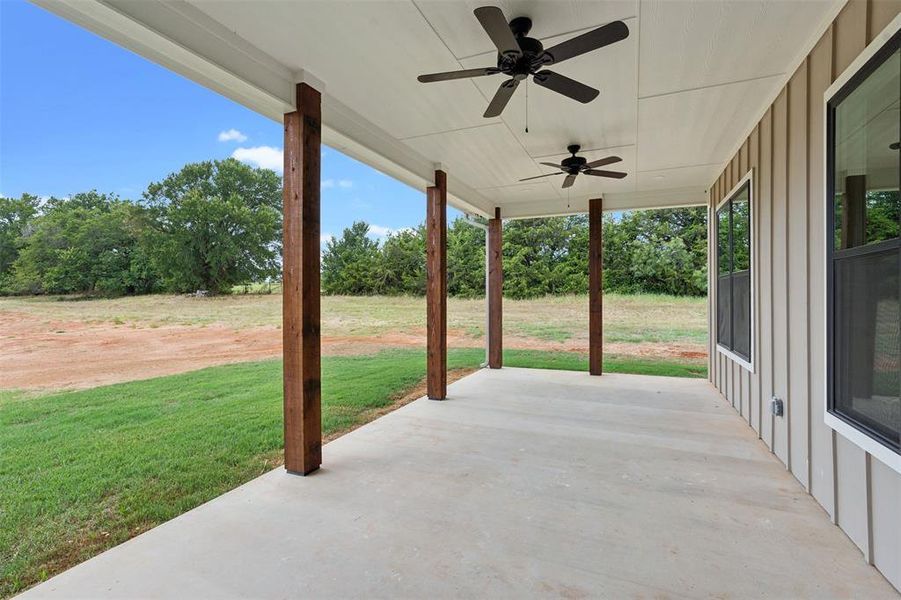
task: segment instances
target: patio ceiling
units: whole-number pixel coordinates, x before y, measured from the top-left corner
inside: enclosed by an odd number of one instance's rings
[[[588,198],[603,195],[606,210],[706,203],[706,189],[845,0],[702,2],[635,0],[581,1],[321,1],[313,2],[190,0],[186,2],[35,0],[38,4],[275,120],[293,109],[294,83],[302,80],[323,86],[323,142],[415,187],[430,185],[436,163],[448,172],[449,201],[453,206],[487,217],[498,205],[506,218],[586,212]],[[626,40],[555,66],[556,71],[600,89],[600,97],[585,106],[530,83],[528,97],[529,133],[525,133],[525,92],[519,89],[501,117],[486,119],[481,116],[503,76],[429,84],[417,83],[417,74],[493,65],[495,51],[471,11],[487,3],[500,6],[507,17],[530,16],[534,24],[530,35],[549,45],[614,20],[624,20],[631,32]],[[568,194],[557,177],[520,184],[519,179],[551,172],[538,161],[560,162],[570,143],[579,143],[589,160],[615,154],[624,160],[612,167],[630,173],[623,181],[580,176]]]

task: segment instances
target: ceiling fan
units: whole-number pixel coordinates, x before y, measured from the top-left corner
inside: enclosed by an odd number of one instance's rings
[[[561,171],[522,179],[519,181],[526,181],[556,175],[567,174],[561,188],[571,187],[580,173],[593,176],[621,179],[628,175],[624,172],[601,170],[595,168],[622,161],[620,157],[612,156],[588,162],[584,157],[576,156],[580,149],[580,145],[571,145],[566,148],[573,155],[562,160],[560,164],[541,162],[540,164],[556,168]]]
[[[500,85],[484,114],[486,118],[500,115],[521,81],[531,76],[536,84],[583,103],[587,103],[598,97],[598,90],[552,71],[542,70],[545,66],[558,64],[566,60],[595,50],[624,39],[629,35],[628,27],[621,21],[615,21],[545,49],[540,41],[526,36],[533,23],[528,17],[517,17],[508,23],[500,8],[491,6],[475,8],[474,14],[498,50],[497,66],[421,75],[417,79],[423,83],[469,78],[498,74],[503,74],[511,77]]]

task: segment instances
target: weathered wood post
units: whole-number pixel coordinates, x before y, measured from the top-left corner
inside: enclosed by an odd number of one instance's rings
[[[435,170],[435,185],[427,188],[427,262],[427,394],[430,399],[441,400],[446,399],[447,375],[447,346],[446,342],[447,324],[447,266],[446,261],[447,235],[446,216],[447,194],[447,177],[443,170]]]
[[[489,283],[487,292],[489,296],[488,309],[488,341],[489,345],[488,360],[489,368],[498,369],[502,367],[503,357],[502,299],[503,291],[502,223],[499,207],[495,207],[495,216],[488,223],[488,257]]]
[[[321,466],[320,316],[320,185],[321,93],[303,82],[296,85],[296,111],[284,115],[283,236],[283,361],[285,467],[288,472],[307,475]]]
[[[603,302],[602,225],[602,198],[589,199],[589,371],[591,375],[601,375],[603,359]]]

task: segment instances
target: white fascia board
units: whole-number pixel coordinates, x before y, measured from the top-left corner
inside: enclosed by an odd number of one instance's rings
[[[259,50],[194,7],[180,0],[131,2],[120,0],[31,0],[37,5],[138,54],[279,123],[295,106],[295,85],[305,74],[294,72]],[[419,190],[433,184],[434,162],[418,154],[325,92],[322,97],[323,111],[322,142]],[[448,172],[448,203],[462,211],[487,217],[493,214],[493,204]]]
[[[707,192],[704,188],[689,187],[641,192],[603,193],[591,197],[603,197],[603,211],[616,211],[707,206]],[[558,198],[502,205],[502,216],[506,219],[522,219],[583,214],[588,212],[588,196],[567,202],[565,199]]]
[[[435,163],[414,152],[409,146],[395,139],[333,97],[326,95],[323,100],[323,140],[330,146],[366,164],[415,188],[423,190],[434,183]],[[449,204],[463,211],[488,218],[493,213],[493,204],[476,191],[463,183],[450,170],[447,174]]]
[[[707,188],[694,186],[696,187],[688,187],[639,192],[603,194],[603,210],[626,210],[672,208],[678,208],[696,206],[707,206]]]

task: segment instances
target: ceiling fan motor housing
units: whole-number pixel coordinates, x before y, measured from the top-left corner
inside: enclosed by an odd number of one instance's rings
[[[502,72],[520,80],[525,79],[528,75],[533,74],[539,70],[543,64],[541,58],[544,54],[544,46],[539,40],[525,36],[532,27],[532,20],[527,17],[515,17],[509,24],[511,31],[514,35],[521,52],[520,56],[499,53],[497,59],[497,66]]]
[[[528,34],[532,26],[532,21],[529,17],[521,16],[513,19],[509,22],[509,26],[515,37],[522,38]]]
[[[586,158],[578,156],[566,157],[561,162],[561,168],[572,174],[577,174],[587,162]]]
[[[532,74],[540,69],[545,64],[540,60],[544,53],[544,49],[542,44],[539,40],[532,38],[522,37],[517,39],[522,54],[518,57],[510,55],[506,55],[498,54],[497,64],[499,69],[504,73],[512,75],[520,74],[527,75]]]
[[[561,169],[566,171],[571,174],[578,174],[587,163],[587,159],[576,155],[580,149],[580,145],[572,144],[567,147],[568,152],[570,152],[573,156],[565,158],[561,162]]]

